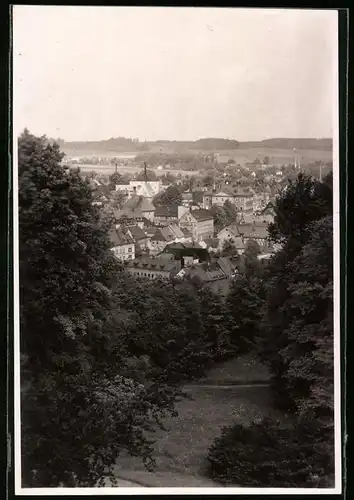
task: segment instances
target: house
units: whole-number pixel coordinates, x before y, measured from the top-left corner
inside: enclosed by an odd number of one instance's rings
[[[207,210],[200,209],[202,210],[192,210],[185,213],[179,218],[178,224],[181,229],[188,229],[192,235],[195,240],[201,240],[205,238],[212,238],[214,235],[214,221],[212,213]]]
[[[207,262],[210,258],[208,251],[200,246],[197,242],[190,242],[192,243],[184,242],[173,242],[168,244],[167,244],[163,250],[159,255],[160,257],[164,254],[173,254],[176,259],[182,261],[182,266],[186,259],[188,260],[202,262]]]
[[[257,242],[261,248],[264,247],[269,247],[269,242],[268,223],[258,223],[254,222],[251,224],[241,224],[237,225],[239,233],[242,237],[242,239],[246,245],[248,240],[253,240]]]
[[[131,226],[127,226],[127,232],[131,237],[135,243],[136,249],[138,248],[144,251],[145,251],[149,250],[149,246],[150,240],[149,236],[144,232],[144,230],[137,225],[133,225]]]
[[[177,205],[173,205],[169,206],[159,206],[155,208],[154,219],[154,223],[157,225],[168,225],[172,223],[176,223],[178,220],[178,209]]]
[[[209,253],[215,253],[221,248],[220,245],[220,240],[217,238],[206,238],[200,241],[199,240],[200,247],[201,245],[204,249],[205,247]]]
[[[217,235],[219,242],[219,249],[222,249],[226,241],[230,242],[234,245],[240,255],[245,251],[245,244],[236,224],[231,225],[226,227],[221,230]]]
[[[223,295],[227,295],[231,284],[231,281],[237,271],[235,264],[231,262],[231,260],[226,257],[223,258],[203,263],[192,263],[187,266],[183,266],[179,272],[175,276],[176,279],[187,279],[198,284],[204,288],[208,288],[215,293]]]
[[[152,222],[154,221],[155,208],[151,201],[143,196],[135,194],[129,198],[123,206],[122,209],[124,211],[129,211],[138,214]]]
[[[93,200],[92,204],[94,205],[101,206],[108,204],[111,198],[111,190],[109,186],[103,185],[98,182],[99,181],[93,180],[94,183],[95,181],[95,186],[93,189]]]
[[[245,212],[253,212],[253,202],[254,192],[248,187],[230,186],[232,185],[228,184],[219,190],[211,191],[204,193],[203,198],[203,205],[204,209],[209,209],[215,205],[219,206],[223,206],[226,201],[228,201],[236,206],[237,210]]]
[[[158,194],[162,191],[163,185],[161,181],[129,181],[130,188],[133,188],[135,194],[139,196],[143,196],[151,200]]]
[[[170,224],[170,225],[159,228],[150,239],[150,248],[152,253],[156,254],[162,251],[168,243],[173,242],[177,242],[185,239],[184,233],[180,229],[175,223]]]
[[[140,214],[132,211],[126,210],[115,210],[114,215],[116,223],[116,228],[123,226],[129,226],[136,225],[143,229],[151,226],[151,222]]]
[[[128,272],[134,276],[139,278],[156,279],[158,278],[169,279],[180,270],[180,262],[174,259],[173,257],[169,258],[163,258],[145,257],[145,256],[130,262],[127,264],[127,268]]]
[[[182,205],[188,207],[192,204],[193,204],[193,194],[190,190],[186,191],[181,194],[182,198]]]
[[[117,259],[123,262],[135,259],[135,244],[133,238],[122,228],[110,230],[109,236],[111,241],[111,249]]]

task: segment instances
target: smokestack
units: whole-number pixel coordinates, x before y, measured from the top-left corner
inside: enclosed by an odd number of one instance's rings
[[[148,181],[147,176],[147,165],[145,161],[144,163],[144,174],[145,182],[146,182]]]

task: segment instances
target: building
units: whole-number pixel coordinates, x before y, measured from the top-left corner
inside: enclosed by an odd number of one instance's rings
[[[207,210],[192,210],[183,214],[179,219],[178,224],[181,229],[187,229],[191,234],[193,239],[197,240],[201,240],[205,238],[212,238],[214,235],[214,224],[213,215]]]
[[[240,233],[236,224],[231,225],[226,227],[221,230],[217,235],[219,242],[219,249],[222,249],[226,241],[232,243],[237,250],[239,254],[243,253],[245,249],[245,243]]]
[[[171,224],[157,229],[154,233],[150,240],[150,245],[151,253],[156,254],[162,251],[168,243],[181,241],[185,239],[184,233],[180,229],[177,224],[173,223]]]
[[[268,223],[258,223],[254,222],[251,224],[241,224],[237,225],[239,233],[242,238],[244,243],[247,244],[247,241],[252,240],[256,241],[259,244],[260,248],[265,247],[269,248],[270,244],[269,242]]]
[[[127,226],[127,233],[130,235],[133,240],[135,244],[135,250],[139,249],[143,251],[148,251],[150,248],[150,239],[148,235],[146,234],[144,230],[137,225],[133,225],[131,226]]]
[[[122,262],[130,261],[135,259],[135,244],[133,238],[122,228],[110,230],[109,236],[111,241],[111,249],[117,259]]]
[[[237,210],[245,212],[253,212],[253,202],[254,192],[248,187],[244,187],[232,186],[228,184],[221,189],[218,190],[205,192],[203,196],[203,205],[204,209],[210,209],[213,205],[219,206],[223,206],[226,201],[228,201],[233,204],[234,204]]]
[[[193,192],[189,191],[186,191],[181,194],[182,198],[182,205],[188,207],[193,204],[194,199],[193,196]]]
[[[204,249],[205,247],[210,254],[218,252],[221,248],[220,244],[220,240],[217,238],[206,238],[198,242]]]
[[[141,229],[145,229],[151,226],[151,222],[140,214],[133,211],[125,210],[115,210],[114,213],[116,228],[123,226],[129,226],[136,225],[140,227]]]
[[[109,186],[103,185],[96,180],[92,180],[93,190],[93,200],[92,204],[95,205],[100,206],[107,205],[109,202],[111,198],[111,190]]]
[[[226,295],[229,291],[232,279],[237,272],[236,266],[228,257],[223,257],[223,258],[211,260],[203,263],[191,262],[187,265],[182,266],[180,271],[176,275],[176,279],[187,279],[195,283],[204,288],[208,288],[215,293],[222,295]]]
[[[123,206],[121,210],[128,212],[132,212],[139,215],[139,216],[144,217],[151,222],[153,222],[154,218],[155,211],[155,207],[150,200],[140,195],[135,194],[129,198]]]
[[[162,191],[163,187],[162,182],[158,180],[159,181],[130,181],[130,187],[133,188],[135,194],[139,196],[143,196],[151,200],[158,194]]]
[[[185,261],[191,261],[206,262],[210,260],[210,256],[207,250],[203,248],[196,242],[173,242],[168,244],[167,244],[159,256],[163,256],[164,254],[173,255],[176,260],[180,260],[183,266]]]
[[[157,225],[168,225],[172,223],[177,223],[178,219],[178,209],[177,205],[173,205],[169,206],[159,206],[155,208],[154,219],[154,223]]]
[[[127,265],[127,269],[129,273],[138,278],[157,279],[157,278],[170,279],[180,270],[180,262],[176,260],[172,256],[168,258],[163,258],[145,257],[145,256],[130,262]]]

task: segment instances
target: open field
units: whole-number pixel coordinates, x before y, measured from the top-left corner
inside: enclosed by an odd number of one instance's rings
[[[293,162],[295,152],[291,149],[268,148],[264,147],[262,148],[249,148],[245,149],[239,148],[234,150],[222,151],[219,152],[219,162],[226,161],[230,158],[234,159],[238,163],[242,165],[246,162],[253,161],[258,158],[261,160],[267,155],[270,159],[270,163],[281,164],[288,164]],[[115,157],[123,159],[132,159],[138,154],[145,154],[142,152],[132,152],[104,151],[100,150],[92,151],[66,150],[65,147],[63,151],[69,156],[76,157],[100,157],[111,158]],[[297,150],[296,155],[300,162],[305,163],[319,161],[327,162],[332,160],[332,151],[326,150]],[[209,151],[188,150],[183,153],[195,154],[194,155],[200,154],[204,155],[212,153]],[[164,151],[165,154],[173,153],[169,151]],[[149,151],[145,153],[149,156]]]

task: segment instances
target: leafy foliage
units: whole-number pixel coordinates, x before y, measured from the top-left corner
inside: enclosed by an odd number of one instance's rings
[[[331,178],[326,179],[323,184],[300,175],[295,184],[291,184],[277,201],[277,216],[271,230],[274,241],[282,243],[282,248],[275,256],[263,276],[246,273],[242,279],[235,280],[227,301],[230,321],[230,337],[235,349],[248,349],[256,347],[261,360],[267,364],[271,371],[274,402],[292,416],[286,427],[273,419],[264,419],[246,428],[237,423],[233,427],[224,429],[221,438],[215,441],[209,452],[209,475],[222,483],[247,486],[310,487],[324,487],[333,486],[334,468],[334,432],[333,409],[334,387],[333,360],[333,232]]]
[[[210,292],[198,288],[187,283],[177,285],[163,280],[148,281],[125,276],[124,283],[121,283],[115,292],[119,301],[129,313],[129,322],[126,326],[126,342],[130,351],[140,356],[148,356],[151,363],[151,369],[149,375],[152,380],[175,384],[201,376],[211,360],[216,359],[220,353],[219,340],[224,337],[223,303],[220,299]]]
[[[154,205],[157,206],[164,206],[181,205],[182,201],[182,195],[179,188],[176,186],[170,186],[164,191],[163,191],[156,196],[155,195],[154,201]]]
[[[83,181],[77,171],[66,169],[61,165],[62,156],[57,145],[49,142],[45,137],[37,138],[26,130],[19,139],[19,182],[20,292],[22,376],[22,458],[23,484],[28,487],[83,486],[94,486],[108,476],[113,480],[113,467],[122,449],[141,457],[147,465],[151,465],[152,444],[145,436],[145,431],[155,424],[159,425],[163,411],[173,411],[175,392],[164,385],[142,384],[131,375],[123,376],[124,367],[131,355],[122,341],[127,315],[116,301],[111,291],[122,272],[109,249],[109,240],[98,208],[92,205],[93,197],[88,181]]]
[[[262,316],[264,304],[264,298],[263,283],[259,278],[255,277],[250,278],[245,275],[235,278],[232,283],[229,294],[226,301],[229,338],[231,352],[243,354],[254,350],[255,342],[258,335],[259,326]]]
[[[321,447],[313,447],[313,439],[322,442],[333,438],[329,435],[323,434],[313,421],[304,420],[285,424],[270,418],[264,418],[259,421],[255,421],[248,427],[238,423],[223,429],[221,436],[215,440],[208,453],[208,474],[215,480],[226,486],[261,487],[333,487],[333,455]]]

